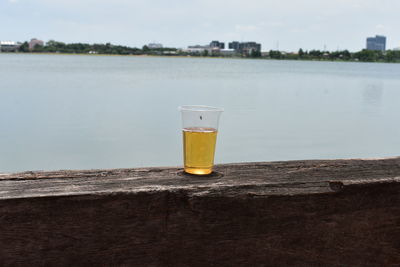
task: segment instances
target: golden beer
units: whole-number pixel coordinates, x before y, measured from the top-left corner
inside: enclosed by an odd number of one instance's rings
[[[217,134],[217,130],[213,128],[192,127],[183,129],[184,161],[184,168],[185,172],[192,174],[201,175],[206,175],[211,173],[213,168],[216,140]]]

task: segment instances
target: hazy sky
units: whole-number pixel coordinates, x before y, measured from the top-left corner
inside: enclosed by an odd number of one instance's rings
[[[307,49],[323,49],[325,44],[328,50],[347,49],[353,51],[360,50],[365,47],[365,37],[377,34],[387,35],[387,48],[400,47],[400,0],[244,0],[228,0],[224,1],[212,0],[122,0],[0,0],[0,40],[24,41],[34,37],[47,41],[51,39],[65,42],[110,43],[140,47],[152,41],[161,43],[165,46],[182,47],[197,44],[206,44],[213,40],[228,42],[233,40],[244,41],[256,41],[262,43],[262,50],[276,49],[279,45],[279,50],[296,51],[300,48]]]

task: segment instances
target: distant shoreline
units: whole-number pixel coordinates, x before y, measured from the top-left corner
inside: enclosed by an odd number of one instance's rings
[[[45,43],[43,41],[32,39],[31,42],[17,43],[0,48],[0,51],[8,52],[34,54],[85,55],[100,55],[113,56],[111,55],[174,57],[224,58],[247,59],[264,59],[287,60],[316,61],[361,62],[377,62],[400,63],[400,50],[395,49],[391,50],[380,49],[382,50],[364,49],[359,51],[351,52],[346,49],[333,51],[312,49],[310,50],[305,50],[301,48],[297,51],[291,51],[271,50],[262,52],[261,45],[254,42],[230,44],[229,49],[224,49],[224,44],[217,41],[212,42],[207,46],[194,46],[183,49],[171,47],[164,47],[160,45],[156,47],[145,45],[141,48],[105,43],[90,44],[86,43],[67,43],[51,40]]]
[[[345,62],[354,63],[400,63],[400,61],[365,61],[349,59],[350,60],[330,59],[326,59],[312,58],[314,59],[306,58],[279,58],[281,59],[266,57],[258,57],[254,58],[250,57],[234,56],[209,56],[187,55],[167,55],[145,54],[115,54],[99,53],[95,54],[83,53],[74,53],[52,52],[0,52],[0,54],[15,55],[51,55],[74,56],[109,56],[132,57],[146,57],[169,58],[196,58],[219,59],[229,59],[252,60],[263,60],[286,61],[297,61],[320,62],[340,62],[347,63]]]

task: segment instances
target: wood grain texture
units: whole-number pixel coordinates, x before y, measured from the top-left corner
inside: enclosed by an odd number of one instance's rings
[[[227,164],[216,166],[217,173],[206,177],[186,175],[178,168],[152,168],[76,171],[30,172],[11,174],[0,174],[0,265],[77,266],[92,265],[165,266],[397,266],[400,262],[400,158],[366,160],[320,160]]]

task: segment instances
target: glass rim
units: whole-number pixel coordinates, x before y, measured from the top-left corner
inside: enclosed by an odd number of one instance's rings
[[[222,112],[225,110],[222,108],[209,106],[201,105],[182,105],[184,106],[179,106],[178,109],[183,112],[188,111],[193,111],[210,112]]]

